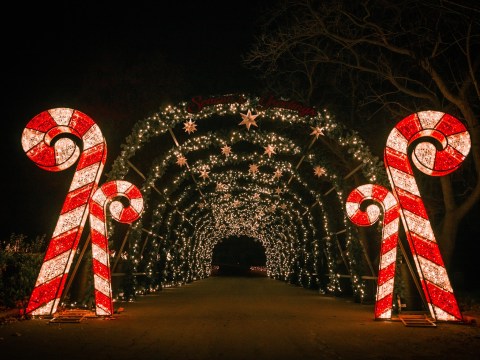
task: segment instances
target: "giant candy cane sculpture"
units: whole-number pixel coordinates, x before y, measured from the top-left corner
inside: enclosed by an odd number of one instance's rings
[[[373,200],[382,206],[384,213],[382,239],[381,246],[375,309],[375,319],[390,319],[392,311],[395,267],[397,252],[399,220],[399,209],[397,200],[392,193],[382,186],[370,184],[366,184],[358,187],[351,192],[347,198],[346,203],[346,212],[351,221],[360,226],[368,226],[372,225],[379,219],[380,211],[379,207],[374,204],[368,205],[364,212],[361,208],[362,203],[367,200]]]
[[[60,300],[68,273],[88,215],[88,203],[96,188],[103,169],[106,158],[106,142],[99,128],[91,118],[77,110],[66,108],[56,108],[41,113],[34,117],[27,125],[22,134],[22,146],[28,157],[43,169],[51,171],[61,171],[71,166],[80,157],[75,173],[45,256],[34,288],[27,307],[26,312],[35,315],[50,315],[55,312]],[[83,150],[82,152],[72,139],[66,137],[56,138],[62,134],[72,134],[83,141]]]
[[[130,206],[124,208],[123,204],[119,201],[111,201],[109,208],[113,218],[118,221],[124,223],[130,223],[139,218],[143,210],[143,199],[141,193],[137,187],[126,181],[117,180],[108,182],[97,189],[90,203],[90,218],[91,236],[93,259],[93,265],[96,311],[96,315],[104,315],[108,316],[113,314],[113,305],[109,259],[106,219],[106,209],[109,200],[113,200],[117,197],[122,197],[127,198],[130,202]]]
[[[414,147],[412,160],[419,169],[427,175],[442,176],[449,174],[459,167],[469,152],[471,143],[469,134],[463,124],[457,119],[450,115],[436,111],[423,111],[410,115],[399,122],[389,135],[384,153],[384,160],[387,172],[393,191],[397,198],[400,205],[400,213],[405,230],[429,309],[432,317],[438,320],[451,321],[463,320],[455,297],[425,208],[408,158],[407,149],[409,145],[425,137],[434,138],[442,147],[438,151],[433,143],[427,142],[420,142]]]
[[[60,215],[48,247],[36,282],[27,306],[26,313],[33,315],[50,315],[56,312],[64,287],[89,211],[89,202],[97,188],[106,158],[106,142],[99,128],[91,118],[82,112],[68,108],[58,108],[45,111],[34,117],[27,125],[22,134],[22,146],[28,157],[37,164],[40,168],[51,171],[61,171],[69,167],[79,160],[70,188],[61,210]],[[82,152],[74,141],[67,137],[59,137],[66,134],[70,134],[82,140],[83,146]],[[97,270],[95,274],[99,274],[102,270]],[[105,279],[110,282],[110,278]]]

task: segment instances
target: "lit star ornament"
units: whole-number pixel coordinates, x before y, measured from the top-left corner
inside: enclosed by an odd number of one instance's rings
[[[250,110],[248,110],[247,114],[240,114],[242,117],[242,121],[238,124],[241,125],[245,125],[248,131],[252,125],[256,127],[258,127],[258,125],[256,123],[255,119],[258,115],[259,114],[253,115]]]
[[[187,160],[183,155],[179,155],[177,158],[176,164],[180,166],[181,167],[186,166],[187,162]]]
[[[222,154],[228,157],[230,154],[231,156],[232,150],[231,152],[231,147],[227,145],[226,145],[221,148],[221,150]]]
[[[276,194],[279,195],[282,193],[282,189],[279,187],[278,186],[275,190]]]
[[[314,135],[317,140],[320,135],[324,135],[323,130],[322,128],[317,126],[318,127],[311,127],[312,131],[313,132],[309,134],[312,135]]]
[[[274,146],[269,144],[267,147],[264,147],[265,151],[264,150],[264,154],[267,154],[269,158],[270,158],[272,154],[276,154],[275,149],[275,147]]]
[[[197,131],[197,124],[190,119],[188,121],[184,123],[184,130],[189,134],[194,132]]]
[[[315,168],[314,166],[314,175],[318,177],[319,177],[323,176],[326,172],[326,170],[320,166],[316,166]]]
[[[209,178],[209,171],[207,169],[203,169],[201,170],[200,171],[200,176],[203,180],[207,180],[205,179]]]
[[[249,172],[253,174],[256,174],[254,173],[258,172],[258,165],[254,164],[250,164],[252,165],[249,165]]]
[[[282,175],[282,171],[280,169],[276,169],[274,173],[274,178],[279,179],[280,179]]]

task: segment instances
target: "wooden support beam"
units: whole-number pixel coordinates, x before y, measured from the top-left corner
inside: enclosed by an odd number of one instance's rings
[[[127,231],[123,239],[121,246],[117,255],[114,260],[113,266],[111,268],[111,272],[113,273],[116,267],[121,256],[121,254],[125,245],[129,234],[131,229],[131,226],[129,226]]]

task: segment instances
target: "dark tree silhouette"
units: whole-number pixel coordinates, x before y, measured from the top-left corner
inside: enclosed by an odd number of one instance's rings
[[[442,203],[431,204],[431,219],[437,229],[438,238],[447,268],[450,267],[459,225],[480,198],[480,129],[478,120],[480,109],[480,88],[478,71],[480,64],[480,6],[472,1],[454,1],[438,0],[418,1],[364,0],[356,2],[339,1],[286,0],[265,14],[264,27],[250,51],[244,55],[245,65],[263,74],[270,91],[286,94],[317,106],[326,106],[342,121],[355,128],[378,149],[383,149],[384,143],[378,144],[378,138],[386,139],[389,130],[402,118],[416,111],[435,110],[447,112],[459,118],[466,124],[472,140],[472,150],[461,170],[436,180],[422,179],[420,185],[430,194],[434,191],[441,193]]]

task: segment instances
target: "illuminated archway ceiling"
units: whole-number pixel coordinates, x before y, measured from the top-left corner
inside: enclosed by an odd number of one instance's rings
[[[271,257],[282,248],[308,244],[313,239],[327,238],[330,234],[348,227],[343,206],[345,198],[356,182],[383,182],[385,177],[382,163],[373,155],[358,134],[344,127],[325,110],[318,111],[290,100],[253,97],[245,95],[225,95],[207,98],[197,97],[190,101],[167,107],[136,124],[122,146],[122,153],[115,161],[108,177],[114,179],[125,178],[140,187],[146,201],[146,209],[139,226],[160,236],[187,236],[195,241],[194,247],[211,249],[221,238],[244,235],[261,240]]]

